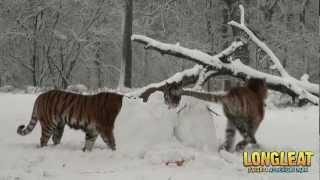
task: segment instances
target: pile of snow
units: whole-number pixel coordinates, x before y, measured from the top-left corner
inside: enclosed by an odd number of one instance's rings
[[[242,155],[235,153],[231,154],[226,152],[216,153],[216,146],[223,141],[226,121],[220,105],[212,104],[211,108],[220,115],[211,117],[206,110],[207,103],[189,98],[183,98],[179,112],[173,109],[169,110],[163,101],[161,92],[151,96],[147,104],[138,99],[123,98],[123,107],[116,121],[115,128],[115,136],[118,149],[113,153],[99,137],[92,152],[82,152],[81,148],[84,144],[84,133],[66,128],[61,144],[57,146],[51,144],[44,148],[38,148],[41,131],[38,123],[34,130],[30,135],[24,137],[16,135],[16,129],[18,125],[27,123],[30,119],[32,108],[36,95],[32,94],[14,94],[0,93],[0,120],[1,124],[0,139],[0,179],[6,179],[10,180],[17,179],[99,179],[160,179],[184,180],[193,179],[232,179],[280,179],[284,180],[301,179],[318,179],[319,173],[318,159],[319,137],[318,131],[319,123],[319,106],[306,106],[302,108],[291,107],[287,108],[267,108],[266,116],[257,133],[257,139],[264,150],[278,150],[287,151],[310,150],[316,153],[309,173],[299,174],[248,174],[246,169],[242,167]],[[185,161],[181,167],[169,162]],[[8,108],[9,103],[15,106],[15,108]],[[239,135],[236,140],[240,140]]]
[[[208,103],[196,99],[191,97],[183,97],[181,101],[180,106],[178,109],[178,113],[177,122],[175,130],[175,134],[177,139],[185,145],[199,149],[212,152],[216,152],[218,147],[217,144],[218,144],[216,134],[215,119],[216,121],[217,117],[212,118],[212,116],[207,108]]]
[[[215,129],[213,121],[209,113],[206,108],[206,104],[194,99],[188,97],[181,101],[182,108],[177,114],[176,109],[168,109],[168,106],[164,104],[162,97],[162,93],[155,93],[149,99],[148,103],[144,103],[139,99],[124,99],[123,107],[131,107],[129,108],[122,108],[115,125],[115,135],[118,141],[119,150],[124,149],[130,149],[133,153],[144,154],[146,149],[148,149],[153,146],[166,142],[178,141],[184,145],[196,148],[200,150],[205,150],[213,152],[217,150],[217,145]],[[135,143],[134,147],[130,146]]]

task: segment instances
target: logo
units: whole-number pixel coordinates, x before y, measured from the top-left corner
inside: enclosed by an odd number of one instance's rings
[[[258,152],[258,151],[249,152],[245,151],[243,154],[243,166],[248,169],[248,173],[302,173],[309,172],[309,167],[311,166],[314,153],[311,151],[289,151],[287,152],[283,151],[279,152],[275,151],[271,152],[262,151]]]

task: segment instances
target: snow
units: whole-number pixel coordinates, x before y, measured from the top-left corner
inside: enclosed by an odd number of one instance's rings
[[[53,32],[56,37],[61,40],[67,40],[67,36],[65,35],[61,32],[57,30],[54,30]]]
[[[168,110],[167,106],[163,104],[162,93],[154,93],[147,103],[142,103],[141,100],[124,98],[124,104],[115,125],[115,134],[117,146],[117,151],[113,152],[99,138],[92,152],[82,152],[81,148],[84,143],[84,133],[66,128],[61,144],[57,146],[51,144],[44,148],[39,148],[40,129],[39,122],[33,132],[27,136],[23,137],[16,134],[16,129],[18,125],[27,123],[30,119],[32,108],[36,95],[0,93],[0,122],[2,122],[0,134],[0,179],[11,180],[36,180],[48,179],[52,180],[75,179],[135,179],[139,180],[150,179],[184,179],[247,179],[279,179],[283,180],[290,179],[318,179],[319,169],[318,165],[319,139],[318,128],[319,106],[308,106],[300,108],[287,107],[279,109],[273,106],[267,106],[265,119],[257,133],[257,139],[264,150],[311,150],[315,152],[311,172],[300,174],[248,174],[246,169],[242,167],[242,155],[237,153],[217,152],[217,145],[223,141],[226,121],[223,115],[221,106],[216,104],[209,105],[221,116],[210,116],[206,109],[207,103],[183,96],[179,113],[172,109]],[[181,160],[185,161],[182,166],[178,166],[173,163],[166,164],[166,162],[173,162]]]

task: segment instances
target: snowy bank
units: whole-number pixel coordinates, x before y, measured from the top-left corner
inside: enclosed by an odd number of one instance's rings
[[[16,135],[16,129],[18,125],[27,123],[30,119],[32,108],[36,95],[0,93],[0,120],[2,124],[0,134],[0,179],[12,180],[73,179],[140,179],[170,179],[174,180],[199,179],[261,179],[318,179],[319,170],[318,165],[318,128],[319,106],[308,106],[301,108],[267,108],[266,117],[257,134],[257,139],[265,150],[313,150],[316,154],[310,173],[298,174],[248,174],[246,169],[242,167],[242,155],[225,153],[219,154],[215,151],[217,144],[223,140],[224,136],[225,119],[220,106],[215,104],[211,105],[220,116],[210,117],[206,109],[207,103],[192,99],[183,98],[181,105],[189,104],[177,114],[175,110],[170,110],[164,105],[161,92],[151,96],[147,104],[140,100],[124,99],[124,105],[116,121],[115,135],[117,144],[117,151],[111,152],[99,137],[92,153],[85,153],[81,151],[84,141],[84,133],[66,128],[61,145],[57,146],[50,145],[44,148],[38,148],[40,133],[39,123],[30,135],[23,137]],[[165,163],[184,160],[183,166],[178,166],[173,163]]]

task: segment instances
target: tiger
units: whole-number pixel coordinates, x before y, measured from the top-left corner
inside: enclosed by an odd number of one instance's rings
[[[116,145],[113,132],[115,119],[121,110],[123,95],[110,92],[103,92],[93,95],[85,95],[77,94],[60,90],[51,90],[39,95],[36,99],[34,104],[30,122],[27,126],[23,125],[18,126],[17,131],[19,135],[24,136],[32,132],[38,121],[40,121],[41,129],[40,147],[46,147],[51,136],[54,145],[60,144],[64,131],[65,124],[74,129],[80,129],[85,132],[85,144],[82,150],[85,151],[91,151],[99,134],[103,140],[112,151],[116,150]]]
[[[206,93],[183,89],[181,88],[176,88],[172,93],[176,95],[176,96],[183,95],[195,97],[199,99],[211,102],[218,102],[222,104],[224,113],[227,118],[227,124],[225,132],[225,139],[224,143],[219,146],[219,150],[225,150],[230,152],[234,144],[236,131],[237,129],[244,139],[237,143],[235,149],[237,152],[241,151],[250,143],[255,147],[259,147],[259,146],[255,137],[255,134],[264,117],[265,111],[265,100],[267,96],[267,87],[265,79],[251,78],[247,81],[245,86],[239,86],[232,88],[225,94],[220,94]]]

